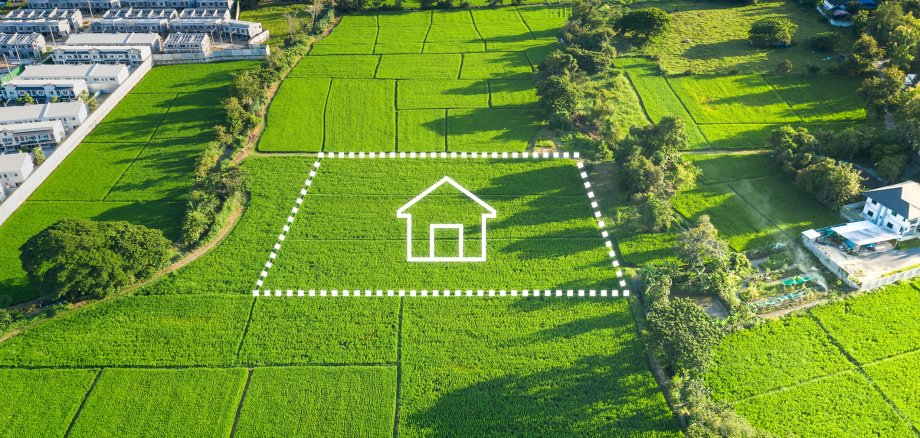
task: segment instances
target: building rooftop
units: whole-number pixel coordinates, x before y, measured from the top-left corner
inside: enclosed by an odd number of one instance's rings
[[[71,78],[108,77],[118,76],[127,73],[127,67],[119,64],[73,64],[69,65],[61,64],[42,64],[26,66],[19,77],[23,79],[33,79],[53,77]]]
[[[151,44],[160,40],[159,35],[154,33],[81,33],[70,35],[63,45],[97,45],[101,44],[110,45],[130,45]]]
[[[80,101],[74,101],[72,102],[63,102],[18,106],[0,107],[0,123],[12,120],[24,120],[41,118],[62,117],[73,117],[80,113],[81,109],[86,105]]]
[[[14,85],[18,87],[39,86],[49,85],[62,86],[66,85],[86,87],[86,81],[81,79],[21,79],[17,78],[10,81],[3,85]]]
[[[11,44],[32,44],[40,39],[44,42],[44,39],[41,34],[37,33],[16,33],[10,34],[4,33],[0,35],[0,44],[10,45]]]
[[[920,217],[920,183],[912,181],[906,181],[901,183],[883,187],[876,189],[864,192],[864,195],[873,199],[891,210],[892,212],[900,215],[908,220]]]
[[[167,45],[178,44],[200,44],[210,39],[207,33],[184,33],[181,32],[177,33],[173,33],[168,36],[165,42]]]
[[[21,123],[0,124],[0,131],[4,130],[9,131],[18,132],[51,129],[57,127],[63,131],[63,126],[61,122],[57,120],[52,121],[30,122]]]
[[[15,154],[6,154],[0,155],[0,172],[19,171],[25,166],[27,162],[31,162],[32,159],[30,154],[24,153],[17,153]]]

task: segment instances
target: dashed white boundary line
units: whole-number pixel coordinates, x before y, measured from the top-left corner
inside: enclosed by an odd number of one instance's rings
[[[323,158],[407,158],[411,159],[424,158],[466,158],[577,159],[581,156],[576,152],[397,152],[320,152],[288,217],[256,282],[256,289],[251,292],[256,297],[318,297],[407,297],[458,297],[462,296],[515,297],[614,297],[630,295],[619,261],[600,211],[598,204],[582,160],[576,162],[595,219],[619,282],[620,290],[592,289],[530,289],[490,290],[454,289],[448,290],[362,289],[310,289],[264,290],[260,289],[263,285],[291,226],[317,173]]]

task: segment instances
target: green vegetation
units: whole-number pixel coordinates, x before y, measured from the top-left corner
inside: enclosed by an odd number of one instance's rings
[[[6,369],[0,371],[0,386],[4,391],[4,396],[15,402],[0,404],[0,437],[9,438],[16,438],[24,436],[63,436],[66,431],[98,372],[97,370],[58,370],[52,369],[42,370]]]
[[[285,436],[338,436],[393,437],[396,387],[396,369],[391,366],[346,367],[262,368],[254,370],[235,436],[246,437]]]
[[[557,46],[554,36],[565,22],[569,9],[564,7],[519,7],[511,8],[454,11],[390,12],[346,17],[328,37],[318,42],[293,70],[290,78],[284,81],[269,110],[266,130],[259,143],[259,150],[269,152],[294,151],[445,151],[524,151],[542,124],[536,105],[536,98],[530,77],[546,52]],[[328,94],[318,82],[299,78],[333,79]],[[317,109],[313,111],[301,111],[306,107]]]
[[[920,355],[915,351],[902,356],[896,357],[869,365],[864,368],[869,377],[907,417],[915,425],[920,419],[920,391],[918,387],[920,367]]]
[[[254,62],[229,62],[155,67],[65,161],[22,207],[0,227],[0,303],[5,296],[15,303],[46,295],[47,291],[28,286],[19,262],[19,248],[25,241],[58,220],[70,218],[129,222],[159,229],[172,241],[178,238],[184,200],[192,181],[192,172],[197,154],[203,150],[208,139],[201,136],[218,120],[216,111],[227,91],[233,72],[252,66]]]
[[[219,369],[196,368],[188,369],[104,369],[70,434],[75,437],[90,437],[120,435],[127,435],[139,437],[172,435],[205,436],[224,436],[229,435],[246,378],[246,369]]]

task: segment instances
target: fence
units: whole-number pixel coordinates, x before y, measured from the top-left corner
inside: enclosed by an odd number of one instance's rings
[[[37,167],[25,182],[13,192],[8,197],[0,206],[0,226],[4,223],[75,149],[83,140],[118,104],[140,81],[152,69],[152,61],[148,59],[137,67],[121,85],[114,91],[88,116],[86,120],[69,135],[55,150],[42,165]]]
[[[215,62],[219,61],[242,60],[258,60],[263,59],[270,54],[269,46],[256,45],[250,48],[218,50],[214,51],[209,54],[185,53],[161,54],[153,54],[152,57],[154,65],[162,65]]]
[[[840,266],[829,257],[819,248],[815,244],[812,240],[803,236],[802,240],[806,248],[814,254],[823,265],[850,287],[857,290],[869,290],[874,289],[903,280],[905,280],[920,276],[920,267],[915,268],[876,279],[865,281],[858,281],[852,278],[847,270]]]

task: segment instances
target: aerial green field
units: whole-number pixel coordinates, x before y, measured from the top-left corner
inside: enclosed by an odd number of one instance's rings
[[[346,16],[330,35],[317,43],[285,80],[269,108],[268,126],[257,148],[263,152],[325,151],[524,151],[543,123],[531,76],[547,52],[558,46],[554,36],[566,21],[569,11],[568,7],[508,7],[510,8],[453,11],[399,12]],[[332,79],[329,88],[315,81]],[[287,117],[296,111],[299,117]]]
[[[715,352],[715,362],[706,379],[717,399],[733,402],[737,410],[757,426],[777,435],[910,436],[913,432],[910,423],[918,420],[916,385],[920,330],[915,317],[920,293],[916,284],[900,283],[875,292],[849,297],[841,301],[816,307],[800,315],[775,321],[730,335]]]
[[[14,215],[0,227],[0,302],[17,303],[39,297],[43,292],[30,288],[21,267],[18,248],[32,236],[58,220],[65,218],[86,218],[100,220],[123,220],[162,229],[170,240],[178,237],[185,196],[192,182],[194,161],[210,139],[210,131],[220,120],[220,100],[227,96],[232,73],[255,64],[250,61],[156,67],[138,84]]]

